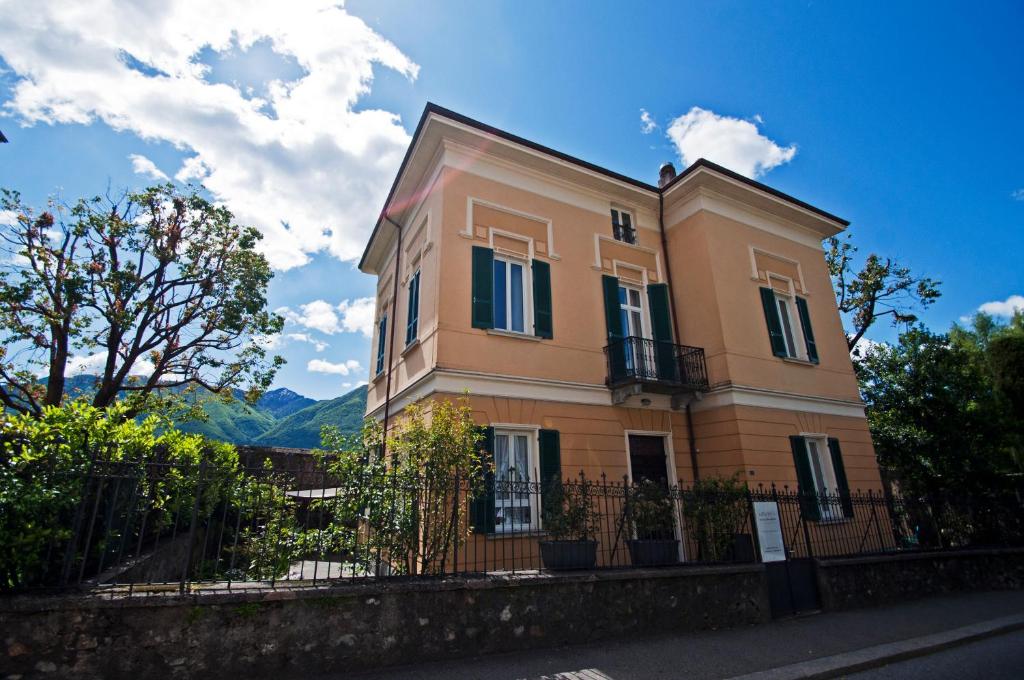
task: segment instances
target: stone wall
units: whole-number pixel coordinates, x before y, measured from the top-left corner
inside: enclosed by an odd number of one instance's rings
[[[835,610],[891,603],[951,592],[1024,588],[1024,549],[993,549],[989,550],[953,551],[823,560],[817,562],[817,576],[822,608],[826,610]]]
[[[5,648],[0,657],[0,676],[137,678],[142,677],[296,677],[500,651],[585,642],[653,632],[698,630],[759,623],[770,619],[764,572],[760,564],[719,567],[695,567],[493,579],[402,582],[227,594],[199,593],[183,597],[167,593],[116,599],[82,596],[53,598],[17,597],[0,600],[0,627]]]

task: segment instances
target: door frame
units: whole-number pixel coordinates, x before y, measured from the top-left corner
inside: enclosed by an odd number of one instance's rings
[[[679,480],[676,470],[672,431],[639,430],[635,429],[624,429],[624,436],[627,476],[629,483],[633,484],[633,480],[629,440],[630,435],[658,437],[663,439],[666,461],[666,469],[669,479],[670,489],[678,486]],[[678,546],[679,558],[681,562],[686,562],[686,555],[681,513],[682,509],[680,500],[674,500],[676,518],[674,531]]]

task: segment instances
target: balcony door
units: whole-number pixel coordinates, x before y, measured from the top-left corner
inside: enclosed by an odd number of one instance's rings
[[[638,288],[620,285],[618,289],[619,296],[621,324],[625,342],[625,357],[626,369],[629,374],[643,376],[646,371],[647,362],[645,360],[643,343],[630,338],[647,338],[649,334],[645,321],[646,316],[643,304],[644,297]]]

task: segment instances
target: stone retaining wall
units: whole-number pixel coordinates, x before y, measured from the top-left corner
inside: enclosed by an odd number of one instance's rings
[[[1024,589],[1024,549],[992,549],[987,550],[955,551],[819,560],[817,564],[817,577],[822,607],[826,610],[837,610],[899,602],[943,593],[988,590]]]
[[[296,677],[500,651],[585,642],[653,632],[698,630],[761,623],[771,618],[762,565],[600,572],[572,575],[533,575],[504,580],[492,579],[406,582],[225,594],[200,593],[187,596],[160,594],[113,600],[93,596],[17,597],[0,600],[0,627],[5,648],[0,657],[0,676],[137,678],[142,677]]]

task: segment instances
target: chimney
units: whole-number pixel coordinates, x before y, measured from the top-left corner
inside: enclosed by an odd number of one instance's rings
[[[659,188],[663,188],[676,177],[676,171],[674,166],[670,161],[662,164],[659,170],[659,180],[658,184]]]

